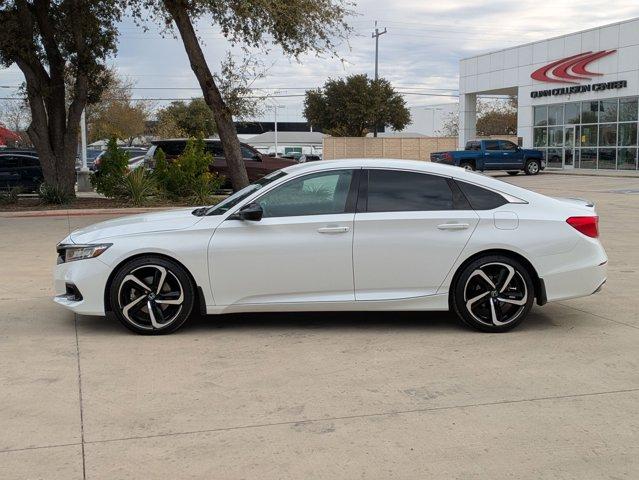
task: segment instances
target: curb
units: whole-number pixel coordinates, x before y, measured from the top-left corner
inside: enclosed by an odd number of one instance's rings
[[[616,171],[612,171],[608,172],[600,170],[550,170],[546,169],[541,173],[546,174],[558,175],[577,176],[602,177],[607,178],[634,178],[639,179],[639,172],[633,171],[624,172]]]
[[[146,208],[119,208],[97,209],[70,209],[48,210],[20,211],[12,211],[0,212],[0,218],[20,218],[43,217],[66,216],[87,216],[98,215],[121,214],[123,215],[145,213],[155,211],[170,210],[178,207],[148,207]]]

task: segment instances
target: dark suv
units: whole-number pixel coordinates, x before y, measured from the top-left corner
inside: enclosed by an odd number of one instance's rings
[[[261,153],[254,148],[244,143],[240,143],[241,150],[249,179],[252,182],[258,180],[269,173],[276,170],[297,164],[296,160],[273,157]],[[155,165],[155,155],[160,147],[165,154],[168,161],[182,154],[186,146],[187,139],[172,139],[170,140],[161,140],[152,142],[152,146],[146,153],[144,163],[146,167],[152,169]],[[213,173],[223,175],[228,178],[227,166],[223,148],[220,140],[213,140],[207,139],[205,142],[207,152],[211,153],[214,158],[213,163],[209,165],[209,171]]]
[[[43,176],[42,171],[37,153],[31,150],[7,149],[2,149],[0,152],[0,189],[4,190],[19,187],[25,191],[37,192],[43,182]]]

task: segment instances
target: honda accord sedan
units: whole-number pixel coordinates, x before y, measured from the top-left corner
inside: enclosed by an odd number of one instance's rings
[[[79,314],[115,316],[126,327],[140,334],[165,334],[179,329],[195,311],[205,314],[269,311],[352,311],[381,310],[454,311],[465,324],[481,331],[503,332],[523,322],[533,305],[594,294],[605,283],[607,256],[598,238],[598,218],[593,206],[586,200],[549,197],[461,168],[425,162],[376,159],[352,159],[298,164],[270,174],[214,206],[122,217],[74,231],[57,246],[58,262],[55,272],[55,301]]]

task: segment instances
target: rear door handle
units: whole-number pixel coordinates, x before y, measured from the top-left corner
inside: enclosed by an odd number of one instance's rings
[[[468,229],[470,225],[467,223],[446,223],[438,225],[437,224],[437,228],[441,230],[463,230]]]
[[[318,228],[317,232],[324,234],[332,234],[345,233],[349,231],[351,227],[345,226],[329,226],[325,227],[322,227]]]

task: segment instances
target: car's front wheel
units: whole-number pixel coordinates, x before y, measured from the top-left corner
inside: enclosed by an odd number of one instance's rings
[[[467,265],[458,277],[456,282],[453,286],[451,301],[453,308],[461,320],[467,325],[479,330],[487,332],[503,332],[511,329],[524,320],[532,307],[534,299],[534,289],[531,277],[527,269],[515,260],[505,256],[497,255],[490,255],[476,260]]]
[[[136,258],[122,265],[116,273],[111,284],[109,293],[111,309],[122,324],[134,332],[142,334],[164,334],[173,332],[183,325],[190,315],[195,301],[195,289],[192,281],[185,269],[177,263],[161,257],[150,255]]]

